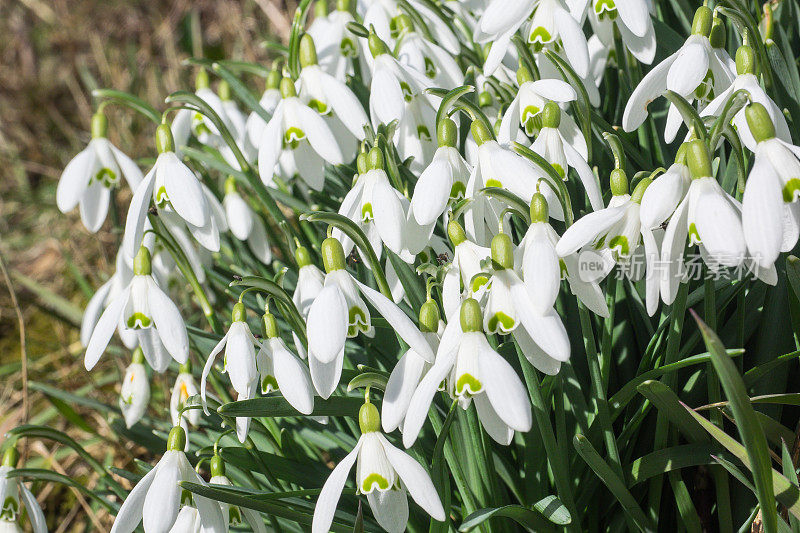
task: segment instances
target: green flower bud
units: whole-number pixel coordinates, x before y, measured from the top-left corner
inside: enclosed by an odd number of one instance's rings
[[[370,33],[368,40],[369,48],[371,53],[373,57],[377,57],[383,54],[388,53],[386,44],[374,33]]]
[[[231,89],[229,83],[224,79],[219,82],[218,89],[218,94],[221,101],[231,101]]]
[[[524,83],[533,81],[533,77],[530,71],[526,66],[520,65],[516,73],[517,84],[521,87]]]
[[[224,192],[226,195],[229,194],[237,193],[236,183],[236,179],[232,176],[228,176],[225,181],[224,186]]]
[[[380,416],[377,408],[371,403],[364,403],[359,410],[359,426],[362,434],[374,432],[378,431],[380,427]]]
[[[735,63],[736,61],[736,66],[737,74],[741,75],[748,74],[755,74],[756,70],[756,59],[754,50],[748,45],[742,45],[737,49]]]
[[[281,74],[278,69],[273,69],[269,73],[267,77],[266,86],[267,89],[278,89],[280,85],[281,79]]]
[[[367,152],[360,152],[357,157],[357,168],[358,174],[365,174],[368,170],[368,166],[367,161],[368,157]]]
[[[404,13],[394,19],[398,33],[398,34],[402,34],[405,32],[409,32],[413,31],[414,27],[412,19],[406,14]]]
[[[174,144],[174,139],[169,124],[161,124],[157,127],[155,136],[156,140],[156,147],[159,154],[167,152],[174,152],[175,149]]]
[[[367,169],[369,170],[384,169],[384,159],[382,151],[376,146],[369,151],[367,158]]]
[[[301,38],[300,42],[299,57],[301,67],[307,67],[317,64],[317,55],[314,41],[311,35],[306,32]]]
[[[143,364],[145,360],[142,348],[138,345],[134,350],[132,354],[132,358],[131,363],[134,364]]]
[[[510,237],[504,233],[500,233],[491,240],[491,255],[493,267],[497,270],[508,269],[513,268],[514,261],[513,254],[513,244]]]
[[[530,211],[531,223],[544,222],[548,222],[549,218],[549,208],[546,199],[543,194],[537,192],[532,197],[530,205]]]
[[[211,476],[224,476],[226,472],[225,465],[223,460],[220,456],[215,454],[211,459],[210,462]]]
[[[104,138],[107,136],[108,122],[107,118],[103,112],[98,112],[93,115],[91,121],[91,134],[93,139],[98,138]]]
[[[483,323],[482,314],[478,301],[473,298],[466,298],[462,304],[460,315],[460,323],[463,332],[481,332]]]
[[[712,170],[711,159],[706,146],[704,142],[698,139],[688,142],[686,154],[687,162],[692,178],[695,179],[712,176]]]
[[[458,222],[454,220],[450,220],[448,224],[447,230],[448,236],[450,240],[454,247],[456,247],[467,239],[464,231],[462,227]]]
[[[491,106],[493,101],[491,94],[487,91],[481,91],[478,96],[478,105],[482,108]]]
[[[321,246],[324,267],[327,273],[345,269],[346,265],[344,252],[341,244],[336,238],[328,237],[323,242]]]
[[[282,98],[288,98],[297,96],[295,84],[291,78],[285,77],[280,80],[280,91]]]
[[[322,18],[328,16],[327,0],[317,0],[314,6],[314,12],[315,18]]]
[[[641,203],[642,198],[644,193],[648,186],[652,183],[652,179],[648,177],[643,179],[637,183],[636,187],[631,195],[631,200],[636,203]]]
[[[456,147],[457,135],[457,128],[455,123],[452,119],[445,117],[439,122],[437,130],[437,136],[438,146],[443,147],[443,146],[452,147]]]
[[[628,179],[625,173],[622,169],[616,168],[610,173],[610,187],[613,195],[618,196],[627,194],[629,191]]]
[[[2,465],[5,467],[16,468],[20,455],[18,451],[15,446],[9,446],[5,451],[3,456]]]
[[[206,89],[210,87],[210,81],[208,73],[205,69],[201,68],[198,72],[195,78],[195,89],[197,90]]]
[[[299,268],[312,264],[312,261],[310,253],[306,247],[302,246],[298,246],[295,251],[295,258]]]
[[[775,137],[775,128],[771,118],[766,109],[761,103],[754,102],[745,107],[745,114],[748,125],[753,136],[756,142],[761,142]]]
[[[244,322],[246,319],[246,308],[242,302],[238,302],[233,306],[232,313],[232,322]]]
[[[420,307],[419,317],[420,331],[425,332],[434,332],[438,331],[438,326],[440,318],[439,307],[433,299],[429,299]]]
[[[726,32],[725,25],[721,19],[714,17],[713,19],[712,26],[709,38],[711,46],[714,48],[724,48],[726,39]]]
[[[712,21],[713,15],[711,9],[706,6],[701,6],[696,10],[692,25],[692,34],[709,36],[712,26]]]
[[[145,246],[141,246],[133,262],[133,269],[134,275],[148,275],[152,274],[151,257],[150,251]]]
[[[489,141],[494,140],[490,130],[487,125],[480,120],[474,120],[471,125],[471,132],[474,139],[479,146]]]
[[[185,447],[186,443],[186,434],[184,430],[181,426],[174,426],[170,431],[168,436],[167,447],[167,451],[183,451]]]
[[[278,337],[279,332],[277,324],[275,317],[272,313],[265,313],[263,317],[263,321],[265,337],[269,339]]]
[[[542,112],[542,123],[543,127],[554,128],[559,128],[561,117],[561,108],[554,102],[551,101],[546,103]]]

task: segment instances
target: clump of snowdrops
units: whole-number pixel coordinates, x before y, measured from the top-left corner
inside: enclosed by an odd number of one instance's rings
[[[12,531],[28,520],[36,531],[46,531],[43,515],[23,480],[71,483],[57,474],[18,467],[17,438],[53,439],[74,448],[101,474],[97,486],[80,489],[115,516],[113,531],[267,531],[608,531],[795,530],[800,526],[796,391],[800,266],[792,255],[800,230],[800,151],[798,141],[800,12],[794,2],[690,2],[519,0],[340,0],[333,5],[305,0],[297,11],[288,45],[274,43],[275,61],[267,65],[193,58],[195,88],[170,94],[158,111],[131,94],[99,89],[89,144],[65,167],[55,199],[64,213],[78,206],[85,227],[93,233],[103,226],[118,188],[131,189],[114,273],[87,304],[81,331],[87,372],[103,357],[129,356],[118,405],[92,404],[107,416],[120,441],[141,445],[156,457],[127,471],[108,471],[70,438],[49,428],[24,425],[11,431],[2,465],[2,527]],[[153,120],[153,159],[136,162],[108,141],[108,105],[123,105]],[[169,399],[169,409],[150,400],[155,393]]]

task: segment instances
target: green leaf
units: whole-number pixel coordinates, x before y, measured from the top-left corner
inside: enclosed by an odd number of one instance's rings
[[[648,380],[637,387],[637,390],[649,400],[675,424],[686,436],[691,442],[700,442],[707,441],[708,437],[703,430],[691,416],[686,412],[686,408],[671,389],[666,385],[658,381]]]
[[[494,517],[503,517],[512,519],[521,525],[538,532],[558,531],[557,527],[538,512],[519,505],[509,505],[497,508],[487,508],[478,510],[466,517],[461,525],[458,529],[459,532],[468,532],[488,520]]]
[[[775,496],[771,476],[771,461],[765,435],[749,399],[744,383],[735,365],[725,353],[725,348],[718,336],[691,310],[693,316],[699,327],[707,348],[712,356],[712,363],[731,406],[743,442],[745,446],[753,474],[758,498],[761,507],[762,517],[766,531],[775,531],[777,527],[777,512],[775,508]]]
[[[259,450],[250,450],[237,446],[228,446],[219,449],[219,453],[225,462],[246,471],[254,470],[253,453],[258,457],[259,462],[268,466],[271,474],[278,478],[309,489],[317,489],[321,488],[328,474],[327,470],[322,463],[315,461],[308,461],[305,456],[303,461],[280,456],[275,454]]]
[[[281,396],[267,396],[227,403],[220,406],[218,412],[223,415],[233,417],[300,417],[335,416],[358,417],[358,411],[365,401],[360,397],[331,397],[326,400],[319,397],[314,397],[314,411],[309,415],[302,415]],[[377,406],[380,410],[380,402],[374,402]]]
[[[628,486],[631,487],[652,477],[683,468],[711,463],[710,454],[718,451],[718,447],[709,443],[693,443],[666,448],[654,451],[633,461],[626,469],[625,473],[628,480]]]
[[[113,513],[117,512],[119,505],[110,502],[100,496],[94,491],[90,489],[83,484],[76,481],[69,477],[48,469],[18,468],[8,472],[6,477],[13,478],[20,478],[28,480],[36,480],[57,483],[73,488],[96,501]]]
[[[785,441],[781,443],[781,454],[783,474],[793,485],[798,486],[798,478],[796,468]],[[791,529],[792,529],[793,533],[800,533],[800,520],[792,514],[789,517]]]
[[[402,285],[412,310],[419,310],[426,300],[426,293],[425,286],[422,280],[416,273],[415,269],[390,250],[386,249],[384,251],[389,261]],[[412,318],[413,323],[417,321]]]
[[[112,89],[96,89],[91,92],[93,97],[106,101],[110,101],[130,108],[138,112],[146,117],[157,125],[161,123],[161,114],[146,102],[138,97],[126,92]]]

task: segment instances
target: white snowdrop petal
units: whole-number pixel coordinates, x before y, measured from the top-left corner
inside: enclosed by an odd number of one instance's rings
[[[335,467],[326,481],[320,493],[315,506],[312,524],[312,533],[328,533],[335,513],[337,505],[347,479],[349,473],[356,461],[362,443],[362,439],[360,439],[353,450]]]
[[[130,294],[130,288],[127,286],[123,293],[117,296],[106,309],[102,314],[94,328],[86,349],[84,364],[87,370],[91,370],[96,364],[104,352],[114,332],[117,328],[121,316],[128,302]]]
[[[96,154],[92,145],[89,145],[76,155],[66,166],[63,171],[58,184],[56,192],[56,200],[57,206],[62,213],[66,213],[71,210],[76,206],[83,195],[92,177],[93,171],[96,165]]]
[[[508,426],[518,431],[525,432],[530,430],[532,422],[531,406],[527,392],[519,377],[509,363],[496,352],[486,343],[481,346],[479,361],[480,374],[485,392],[498,415]]]
[[[155,326],[164,345],[171,355],[181,364],[185,363],[188,358],[188,337],[185,324],[176,305],[172,301],[155,283],[152,279],[149,279],[148,290],[148,296],[150,308]]]
[[[290,352],[280,339],[270,339],[273,348],[272,353],[274,364],[275,377],[281,393],[292,406],[302,413],[308,415],[312,413],[314,404],[312,384],[308,369],[299,358]]]
[[[742,208],[742,223],[745,239],[750,256],[762,267],[766,268],[773,264],[779,255],[783,238],[784,214],[780,183],[770,164],[765,160],[757,155],[755,163],[750,173],[743,197]]]
[[[198,179],[192,171],[178,159],[174,153],[167,152],[160,155],[156,164],[160,182],[164,185],[171,205],[182,218],[192,225],[201,227],[206,225],[210,215],[202,188]]]
[[[143,519],[143,510],[145,499],[159,468],[158,463],[138,482],[125,499],[118,511],[110,533],[132,533]]]
[[[313,357],[323,363],[329,363],[335,359],[339,352],[343,350],[346,338],[348,326],[348,308],[343,295],[339,287],[328,283],[319,293],[310,308],[307,323],[307,331],[309,350]]]

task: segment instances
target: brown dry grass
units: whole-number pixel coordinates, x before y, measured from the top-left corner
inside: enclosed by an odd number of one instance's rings
[[[76,308],[83,309],[90,292],[109,276],[118,237],[109,224],[96,235],[89,234],[81,225],[77,211],[64,216],[55,209],[54,190],[64,164],[86,144],[93,103],[90,92],[99,86],[131,91],[161,109],[164,96],[177,89],[191,87],[192,72],[181,61],[199,52],[208,57],[225,57],[264,62],[269,58],[259,43],[270,34],[286,38],[296,1],[284,0],[0,0],[0,127],[0,252],[11,274],[25,325],[30,378],[73,391],[94,379],[82,368],[82,351],[74,324],[54,316],[42,299],[22,283],[20,275],[69,301]],[[18,320],[5,281],[0,286],[0,435],[23,422]],[[38,489],[52,531],[108,530],[110,517],[92,511],[85,500],[68,489],[52,484]],[[135,158],[152,155],[152,127],[141,118],[112,106],[109,115],[111,141]],[[50,442],[28,444],[29,456],[91,487],[94,475],[82,462]],[[42,394],[30,392],[31,415],[82,440],[88,436],[58,417]],[[130,459],[130,454],[100,441],[89,448],[96,456],[123,467]],[[107,422],[95,412],[79,411],[103,437],[109,434]],[[104,391],[106,401],[115,401],[115,386]],[[105,361],[109,371],[123,363]]]

